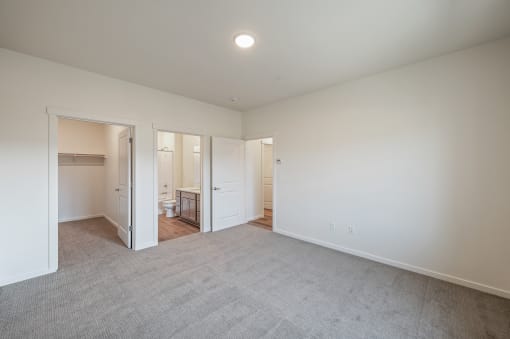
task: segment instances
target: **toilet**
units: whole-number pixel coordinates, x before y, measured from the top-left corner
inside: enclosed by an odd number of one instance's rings
[[[166,212],[166,217],[175,217],[176,200],[169,200],[171,199],[162,201],[162,206]]]

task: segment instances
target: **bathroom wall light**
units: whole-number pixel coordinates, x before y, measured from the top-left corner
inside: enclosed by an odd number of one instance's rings
[[[243,34],[239,34],[234,37],[234,41],[237,46],[243,49],[245,49],[249,48],[253,46],[255,42],[255,38],[252,36],[248,34],[242,33]]]

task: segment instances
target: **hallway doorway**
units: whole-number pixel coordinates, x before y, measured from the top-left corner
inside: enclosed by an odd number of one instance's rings
[[[259,139],[246,141],[246,207],[247,219],[250,224],[269,230],[273,229],[273,138]]]

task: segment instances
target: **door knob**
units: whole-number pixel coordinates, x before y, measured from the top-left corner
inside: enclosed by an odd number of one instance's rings
[[[220,188],[218,187],[213,187],[213,190],[217,191],[215,190],[220,190]]]
[[[115,191],[118,192],[120,191],[120,188],[115,188]]]

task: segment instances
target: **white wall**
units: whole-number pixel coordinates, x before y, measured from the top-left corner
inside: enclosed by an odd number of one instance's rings
[[[249,221],[260,218],[264,216],[263,205],[262,160],[262,148],[261,139],[251,140],[245,142],[245,197],[246,209],[245,213],[247,222]]]
[[[182,187],[199,187],[200,183],[195,176],[195,168],[194,153],[193,151],[195,146],[200,146],[200,137],[192,135],[183,135],[182,138]]]
[[[51,120],[46,112],[47,106],[65,108],[58,111],[74,117],[121,123],[129,123],[135,126],[135,153],[134,168],[135,191],[134,242],[136,250],[157,244],[157,234],[154,227],[154,167],[153,154],[154,136],[153,127],[209,136],[241,137],[241,117],[240,113],[160,91],[110,78],[0,48],[0,154],[9,161],[3,162],[0,171],[0,214],[2,218],[0,230],[6,236],[0,237],[0,285],[24,279],[53,271],[52,260],[57,257],[49,246],[50,229],[49,214],[49,143],[48,126]],[[19,192],[30,192],[30,204],[27,203],[27,195]]]
[[[174,140],[175,144],[174,146],[175,150],[174,155],[174,186],[175,188],[179,188],[184,187],[182,179],[183,174],[182,173],[182,162],[183,154],[182,156],[183,144],[183,135],[181,134],[176,133],[175,135],[174,133]]]
[[[67,119],[59,119],[58,142],[58,153],[65,153],[96,154],[104,155],[106,151],[105,146],[105,125],[101,124],[83,121]]]
[[[181,166],[180,159],[176,163],[175,150],[175,134],[173,133],[158,131],[158,193],[159,199],[175,199],[175,187],[174,180],[177,166]]]
[[[283,233],[447,279],[510,297],[510,91],[510,38],[493,43],[433,59],[288,100],[246,113],[244,117],[244,132],[246,139],[274,135],[274,153],[283,162],[276,166],[275,226]],[[347,232],[348,224],[355,227],[352,235]],[[330,223],[336,223],[336,231],[330,231]]]
[[[173,151],[173,167],[174,189],[185,187],[200,187],[200,176],[201,172],[200,163],[200,154],[196,154],[194,151],[196,147],[200,148],[200,137],[198,136],[158,131],[158,149],[164,148]]]
[[[76,165],[68,166],[59,166],[59,215],[59,222],[84,219],[94,217],[103,216],[105,203],[104,195],[104,182],[105,176],[103,165]]]
[[[175,151],[175,134],[173,133],[167,132],[163,132],[159,131],[158,134],[158,149],[163,149],[171,151]]]

